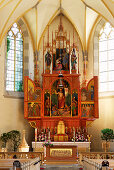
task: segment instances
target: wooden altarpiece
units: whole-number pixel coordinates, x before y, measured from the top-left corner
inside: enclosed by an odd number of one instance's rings
[[[52,32],[52,42],[49,42],[49,31],[48,29],[47,41],[45,44],[45,38],[43,41],[43,59],[42,88],[37,86],[37,80],[33,81],[28,77],[24,77],[24,116],[29,122],[32,125],[39,129],[45,129],[43,130],[50,129],[52,137],[59,121],[64,121],[67,133],[71,135],[72,128],[77,128],[81,127],[86,128],[86,121],[92,121],[99,117],[98,110],[98,77],[96,76],[89,81],[85,87],[81,87],[80,83],[79,64],[79,49],[77,44],[76,46],[74,32],[73,30],[73,42],[71,42],[70,33],[66,32],[63,27],[62,23],[60,18],[60,24],[57,31]]]

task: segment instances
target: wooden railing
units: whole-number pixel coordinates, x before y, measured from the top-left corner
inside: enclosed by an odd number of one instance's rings
[[[39,156],[38,158],[30,159],[17,159],[19,160],[15,159],[0,159],[0,169],[3,169],[1,170],[6,169],[14,170],[15,169],[16,170],[17,166],[19,170],[37,170],[35,169],[40,170],[40,165]],[[17,165],[17,161],[20,165],[18,167]]]
[[[44,158],[44,152],[0,152],[0,160],[3,159],[31,159],[38,158],[38,156],[41,162],[41,164],[43,164]]]
[[[82,162],[82,164],[84,168],[84,169],[89,170],[102,170],[100,169],[105,170],[114,170],[114,160],[112,159],[106,159],[108,160],[100,159],[92,159],[84,158]],[[104,166],[101,164],[105,161],[109,161],[107,162],[109,163]]]
[[[17,159],[22,160],[20,159],[25,159],[26,161],[30,159],[39,158],[39,159],[41,162],[42,165],[44,162],[44,152],[0,152],[0,159],[1,161],[7,159],[13,159],[11,160]],[[81,163],[85,158],[92,159],[113,159],[114,161],[114,152],[105,152],[107,153],[103,152],[79,152],[78,158],[79,156],[79,162]]]
[[[21,169],[24,170],[37,170],[35,169],[40,170],[40,162],[38,158],[34,158],[36,159],[33,159],[26,161],[22,163],[21,164]]]
[[[80,152],[79,155],[79,161],[81,162],[84,158],[93,159],[114,159],[114,152]]]
[[[95,161],[95,159],[91,159],[85,158],[83,160],[83,167],[88,170],[101,170],[102,166],[102,164],[98,162]]]

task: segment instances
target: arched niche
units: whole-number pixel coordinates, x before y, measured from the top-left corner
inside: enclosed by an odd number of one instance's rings
[[[63,79],[64,80],[57,79],[59,80],[56,80],[53,84],[51,88],[51,115],[54,116],[62,116],[66,117],[67,116],[71,116],[71,88],[69,83],[67,83],[69,82]]]

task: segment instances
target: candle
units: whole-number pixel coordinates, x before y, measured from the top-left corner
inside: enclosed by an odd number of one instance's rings
[[[35,142],[37,142],[37,128],[35,128]]]
[[[75,136],[75,128],[74,130],[74,138]]]
[[[48,135],[48,139],[50,142],[50,131],[49,129]]]

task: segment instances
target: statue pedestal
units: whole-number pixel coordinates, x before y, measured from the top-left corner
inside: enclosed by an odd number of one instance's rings
[[[108,141],[103,141],[102,144],[102,148],[103,148],[105,152],[109,152],[108,151],[110,147],[110,142],[109,141],[107,142]]]

